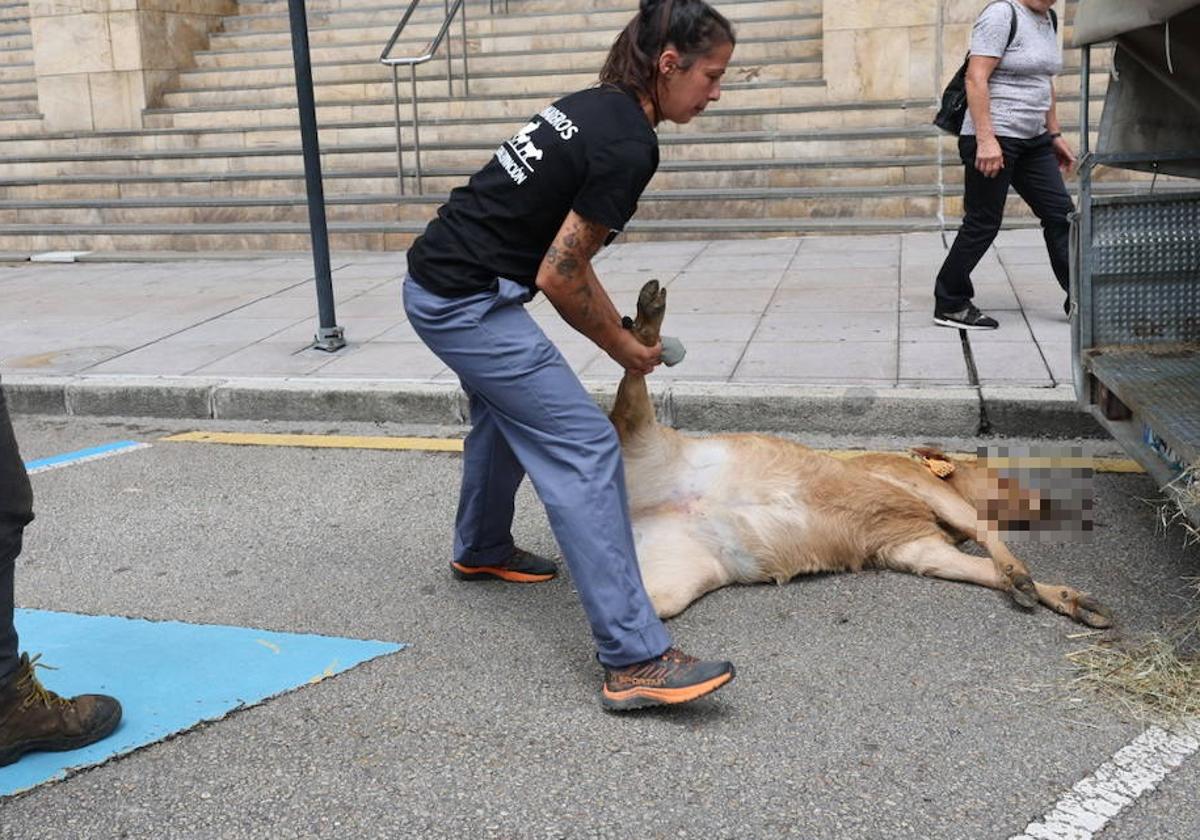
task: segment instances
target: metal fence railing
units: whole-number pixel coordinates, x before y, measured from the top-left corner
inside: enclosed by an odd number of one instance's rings
[[[460,17],[463,82],[463,95],[469,95],[469,74],[465,0],[444,0],[445,17],[437,34],[421,54],[402,57],[391,56],[392,51],[421,0],[412,0],[380,55],[380,62],[392,70],[397,159],[397,176],[400,195],[405,193],[398,75],[400,66],[407,65],[410,71],[413,144],[415,164],[415,179],[417,194],[423,194],[419,115],[419,98],[416,73],[417,66],[432,60],[446,38],[456,15]],[[451,44],[448,40],[446,52],[448,95],[454,97],[453,51]],[[495,0],[489,0],[494,11]]]

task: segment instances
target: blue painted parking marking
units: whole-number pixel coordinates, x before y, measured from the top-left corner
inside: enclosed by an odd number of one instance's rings
[[[46,687],[64,696],[100,692],[118,697],[124,709],[123,720],[112,736],[75,752],[30,752],[15,763],[0,769],[0,797],[10,795],[118,756],[275,696],[332,677],[369,660],[402,650],[406,644],[289,633],[220,625],[203,625],[22,609],[16,611],[16,627],[26,650],[42,653],[41,662],[55,669],[38,670]]]
[[[25,463],[28,474],[32,475],[42,472],[147,448],[150,444],[127,440],[101,445],[59,455],[31,461]]]

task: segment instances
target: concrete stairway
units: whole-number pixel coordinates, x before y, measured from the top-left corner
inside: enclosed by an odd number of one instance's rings
[[[41,129],[41,117],[38,108],[27,0],[0,0],[0,138],[33,134]]]
[[[143,131],[19,136],[0,125],[0,150],[9,165],[0,180],[0,251],[79,250],[230,250],[307,249],[309,242],[285,0],[246,0],[155,109],[146,111]],[[629,231],[630,238],[690,238],[767,235],[811,231],[936,230],[940,209],[952,218],[960,212],[957,184],[962,174],[951,143],[930,126],[930,102],[828,102],[822,77],[821,0],[725,0],[720,6],[738,26],[739,43],[722,100],[691,126],[661,128],[662,164]],[[483,0],[469,2],[470,96],[447,97],[444,59],[436,59],[419,70],[425,195],[398,198],[391,81],[376,59],[398,16],[395,4],[378,0],[311,0],[308,9],[329,223],[334,249],[396,249],[407,245],[453,188],[486,161],[503,138],[550,99],[593,82],[610,43],[635,6],[631,0],[511,0],[511,14],[490,16]],[[420,52],[440,23],[441,3],[425,2],[395,53]],[[1058,87],[1064,123],[1076,123],[1079,56],[1072,50]],[[401,81],[405,159],[412,163],[406,79]],[[939,146],[947,199],[939,199]],[[1014,200],[1012,220],[1021,224],[1024,207]]]

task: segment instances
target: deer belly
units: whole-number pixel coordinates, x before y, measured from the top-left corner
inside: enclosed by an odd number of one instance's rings
[[[730,460],[729,447],[725,441],[688,440],[686,446],[669,454],[662,450],[641,453],[636,459],[627,458],[625,466],[631,509],[635,518],[674,514],[691,515],[698,505],[719,496],[722,487],[727,486]]]
[[[807,507],[785,488],[755,480],[756,471],[740,464],[728,440],[692,439],[674,463],[654,466],[644,462],[631,471],[630,491],[639,556],[699,549],[717,561],[730,581],[751,582],[779,579],[780,552],[793,556],[806,537],[810,520]]]

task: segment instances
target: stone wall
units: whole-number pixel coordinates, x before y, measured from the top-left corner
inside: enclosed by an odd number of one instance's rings
[[[48,131],[133,129],[142,128],[141,110],[154,105],[157,97],[181,68],[191,66],[193,53],[207,46],[209,33],[218,27],[223,15],[236,13],[236,0],[29,0],[31,29],[39,105]]]
[[[830,99],[835,101],[882,100],[931,100],[939,96],[946,82],[961,62],[966,51],[973,22],[989,0],[828,0],[823,5],[824,71]],[[1065,2],[1055,4],[1060,20],[1060,41]]]

